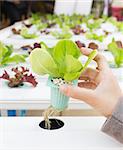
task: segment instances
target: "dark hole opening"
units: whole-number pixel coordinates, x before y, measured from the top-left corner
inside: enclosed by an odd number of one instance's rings
[[[58,119],[49,119],[50,123],[50,127],[51,125],[50,129],[46,128],[45,125],[45,120],[41,121],[39,124],[40,127],[44,129],[51,130],[53,130],[61,128],[64,126],[64,122]]]

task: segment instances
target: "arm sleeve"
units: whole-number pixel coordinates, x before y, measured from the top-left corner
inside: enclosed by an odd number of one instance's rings
[[[123,97],[121,98],[120,98],[117,104],[111,117],[108,118],[104,124],[102,128],[102,131],[110,136],[111,136],[117,140],[118,141],[122,143],[123,143]]]

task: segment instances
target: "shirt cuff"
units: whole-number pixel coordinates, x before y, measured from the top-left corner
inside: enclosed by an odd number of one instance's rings
[[[118,141],[122,143],[123,143],[123,98],[121,98],[118,102],[114,111],[111,117],[108,118],[104,124],[101,130],[110,136],[114,138]]]

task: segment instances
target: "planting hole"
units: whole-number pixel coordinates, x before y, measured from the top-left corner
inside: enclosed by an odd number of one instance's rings
[[[45,124],[45,120],[41,121],[39,125],[41,128],[49,130],[53,130],[61,128],[64,126],[64,122],[58,119],[49,119],[50,123],[50,128],[46,127]]]

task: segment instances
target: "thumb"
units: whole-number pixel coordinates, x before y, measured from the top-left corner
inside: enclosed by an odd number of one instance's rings
[[[89,104],[91,105],[95,105],[94,104],[95,99],[94,96],[95,98],[93,90],[89,89],[82,88],[74,86],[66,85],[61,85],[60,87],[60,91],[65,95],[69,97],[70,97],[84,101]]]

